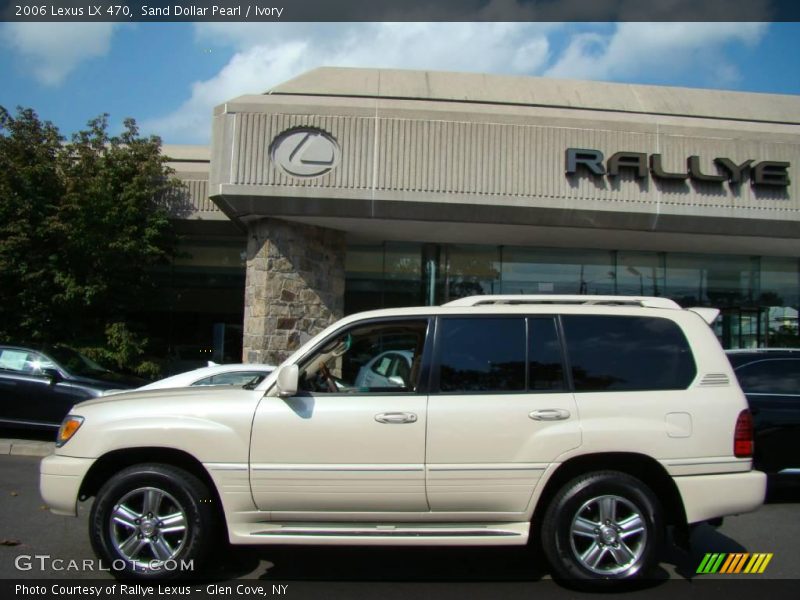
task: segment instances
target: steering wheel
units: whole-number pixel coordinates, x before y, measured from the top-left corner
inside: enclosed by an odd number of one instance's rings
[[[338,392],[338,388],[336,384],[333,376],[328,368],[325,364],[321,364],[319,370],[328,388],[328,392],[334,393]]]

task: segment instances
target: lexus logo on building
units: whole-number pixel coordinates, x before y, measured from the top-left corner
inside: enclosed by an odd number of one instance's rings
[[[270,149],[271,159],[275,165],[289,175],[307,178],[320,176],[330,171],[338,165],[340,150],[337,142],[332,136],[323,130],[311,127],[304,127],[287,130],[275,138]]]

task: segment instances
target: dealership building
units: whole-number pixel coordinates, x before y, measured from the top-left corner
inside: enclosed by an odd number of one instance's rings
[[[726,347],[800,345],[797,320],[800,292],[800,97],[680,88],[422,71],[320,68],[260,94],[234,98],[214,110],[212,147],[167,146],[164,150],[184,184],[189,208],[177,222],[185,238],[182,255],[164,276],[166,295],[160,308],[172,347],[201,348],[218,359],[278,362],[306,338],[340,316],[365,309],[410,305],[433,305],[471,294],[609,294],[666,296],[686,306],[714,306],[723,310],[715,330]]]

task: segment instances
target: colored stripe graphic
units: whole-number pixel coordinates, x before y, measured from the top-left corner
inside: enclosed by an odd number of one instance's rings
[[[697,569],[696,574],[713,574],[717,573],[724,574],[762,574],[773,557],[774,553],[707,553],[704,557]]]

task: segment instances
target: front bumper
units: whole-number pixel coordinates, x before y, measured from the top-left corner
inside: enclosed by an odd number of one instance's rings
[[[67,457],[53,454],[41,460],[40,469],[40,493],[44,501],[52,512],[59,515],[76,516],[79,490],[86,474],[93,463],[94,459]]]
[[[766,493],[767,475],[759,471],[749,471],[737,473],[674,477],[675,482],[681,495],[689,524],[725,516],[755,511],[764,503]]]

